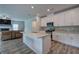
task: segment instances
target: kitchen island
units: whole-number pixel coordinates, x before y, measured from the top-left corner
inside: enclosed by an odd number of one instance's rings
[[[33,33],[29,33],[28,35],[24,35],[24,37],[23,42],[36,53],[39,54],[44,54],[50,52],[51,46],[51,41],[50,34],[45,33],[44,31],[39,31],[41,32]]]
[[[22,34],[21,31],[15,30],[17,31],[13,30],[10,30],[12,31],[1,31],[0,34],[0,40],[4,41],[9,40],[20,38],[22,38]]]

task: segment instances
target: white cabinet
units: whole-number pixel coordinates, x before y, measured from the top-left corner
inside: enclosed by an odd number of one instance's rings
[[[47,23],[46,16],[45,18],[41,18],[41,26],[46,26],[46,21]]]
[[[65,23],[64,22],[65,26],[69,26],[72,25],[71,17],[72,13],[71,9],[70,11],[66,11],[65,14],[65,21],[64,19]]]
[[[53,40],[55,40],[62,43],[69,45],[74,46],[79,48],[79,34],[69,33],[64,33],[58,32],[54,32],[53,36]]]
[[[79,40],[75,38],[72,38],[72,46],[79,47]]]
[[[49,16],[42,18],[41,19],[41,26],[47,26],[48,21],[49,22],[52,22],[53,20],[53,15],[49,15]]]
[[[72,36],[72,45],[76,47],[79,47],[79,35],[77,34],[76,34]]]
[[[56,31],[53,35],[53,40],[61,42],[67,44],[71,45],[72,44],[72,40],[70,36],[67,35],[69,34],[61,33],[62,32],[58,33]]]
[[[65,18],[64,19],[65,16],[64,11],[63,13],[55,14],[54,16],[54,20],[53,21],[55,26],[64,26],[64,22]]]
[[[70,36],[71,34],[64,33],[63,39],[63,43],[70,45],[72,45],[72,37]]]
[[[55,14],[54,17],[54,21],[53,19],[54,25],[55,26],[59,26],[59,23],[58,18]]]
[[[79,25],[79,8],[75,8],[77,9],[73,9],[65,12],[65,24],[66,26]]]
[[[72,16],[71,14],[72,18],[71,16],[72,25],[79,25],[79,8],[74,9],[72,11]]]
[[[55,26],[66,26],[79,25],[79,8],[74,8],[76,9],[73,9],[66,11],[56,14],[49,16],[46,17],[41,19],[41,26],[46,26],[46,23],[49,22],[53,21]]]
[[[60,13],[54,15],[54,21],[53,19],[55,26],[66,26],[79,25],[79,8],[74,8],[76,9],[73,9]]]
[[[52,14],[47,17],[47,22],[53,22],[53,14]]]

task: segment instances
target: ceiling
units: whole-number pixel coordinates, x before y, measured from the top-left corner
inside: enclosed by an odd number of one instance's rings
[[[14,17],[24,19],[35,17],[36,15],[45,16],[43,15],[48,15],[48,14],[56,12],[70,7],[75,6],[75,4],[1,4],[0,7],[0,13],[2,14],[6,14],[12,17]],[[51,9],[48,13],[47,9]],[[34,7],[32,10],[31,6],[35,6]]]

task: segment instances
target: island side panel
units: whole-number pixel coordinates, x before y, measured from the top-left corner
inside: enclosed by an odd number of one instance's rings
[[[43,39],[41,38],[38,38],[34,39],[33,43],[33,47],[34,51],[38,54],[42,54],[43,52]]]
[[[23,41],[24,43],[36,53],[38,54],[42,54],[43,52],[43,47],[42,49],[43,43],[42,45],[43,40],[42,42],[43,39],[42,38],[38,38],[30,37],[26,36]]]
[[[44,36],[43,39],[43,53],[46,54],[49,52],[50,52],[51,48],[51,40],[50,35],[46,35],[48,36]]]

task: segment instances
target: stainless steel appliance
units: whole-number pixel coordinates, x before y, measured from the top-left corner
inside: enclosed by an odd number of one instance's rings
[[[54,23],[52,22],[48,22],[47,24],[47,28],[46,32],[51,34],[51,39],[53,42],[53,37],[52,32],[55,31]]]

